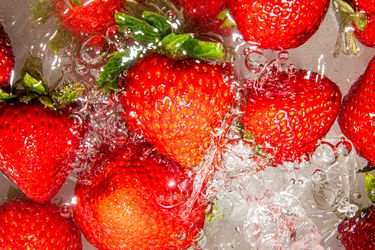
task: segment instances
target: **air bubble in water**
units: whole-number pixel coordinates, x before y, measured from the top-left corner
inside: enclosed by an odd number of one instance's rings
[[[324,144],[320,144],[315,151],[312,156],[313,161],[318,165],[321,166],[329,166],[333,164],[337,159],[337,157],[334,146],[328,143],[322,143]]]
[[[106,40],[104,36],[99,35],[95,35],[84,42],[80,50],[80,55],[82,58],[83,62],[89,65],[94,65],[98,63],[107,55],[109,48]]]
[[[289,58],[289,52],[287,51],[281,51],[280,53],[279,51],[278,58],[281,62],[284,62],[288,60]]]
[[[61,216],[65,218],[69,218],[72,217],[73,213],[73,209],[71,205],[69,204],[65,204],[61,206],[60,205],[59,211]]]
[[[245,64],[247,69],[251,72],[256,74],[261,72],[264,68],[267,62],[267,60],[265,56],[260,52],[256,51],[249,51],[245,59]]]

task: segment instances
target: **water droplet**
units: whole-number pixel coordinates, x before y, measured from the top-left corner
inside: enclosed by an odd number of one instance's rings
[[[256,51],[250,51],[247,55],[245,59],[245,65],[247,69],[251,72],[256,74],[261,72],[264,68],[267,62],[267,60],[265,56],[260,52]]]
[[[296,181],[293,177],[290,181],[291,184],[295,184],[296,182]]]
[[[324,182],[327,178],[325,172],[319,169],[316,169],[313,173],[312,177],[312,181],[316,183],[320,183]]]
[[[62,205],[59,209],[60,215],[65,218],[69,218],[72,217],[73,213],[73,209],[71,205],[69,204],[66,204]]]
[[[355,192],[354,194],[353,192],[353,197],[357,199],[360,199],[362,196],[360,192]]]
[[[166,18],[167,17],[169,21],[175,21],[177,18],[177,13],[173,10],[169,9],[171,10],[167,10],[165,13]]]
[[[99,35],[95,35],[84,42],[80,50],[80,55],[82,58],[83,62],[90,65],[94,65],[98,63],[107,55],[109,48],[106,40],[104,36]]]
[[[352,147],[351,143],[347,141],[344,139],[336,145],[336,148],[337,154],[344,156],[348,156],[351,152],[352,151]]]
[[[312,159],[317,165],[326,167],[332,165],[337,159],[337,157],[336,153],[335,146],[329,143],[323,142],[325,143],[320,144],[315,151],[312,156]]]
[[[288,60],[289,58],[289,52],[287,51],[281,51],[280,53],[279,51],[278,58],[281,62],[284,62]]]

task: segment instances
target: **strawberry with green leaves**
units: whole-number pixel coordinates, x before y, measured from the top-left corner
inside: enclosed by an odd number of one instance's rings
[[[11,76],[14,66],[14,57],[10,42],[9,36],[8,35],[5,31],[3,26],[0,22],[0,88],[4,89],[8,87]],[[1,91],[0,89],[0,93],[1,95]]]
[[[344,134],[353,144],[359,155],[360,155],[367,159],[371,165],[375,165],[375,158],[374,154],[375,146],[375,129],[374,125],[375,121],[375,58],[373,58],[370,62],[364,74],[354,83],[345,97],[344,97],[338,120],[341,130]]]
[[[132,38],[142,44],[138,49],[134,48],[115,54],[104,67],[100,79],[100,84],[107,86],[112,86],[119,82],[124,91],[120,98],[124,110],[123,115],[126,119],[128,129],[132,132],[138,133],[155,146],[157,150],[181,164],[188,169],[192,169],[199,164],[213,140],[224,134],[229,124],[226,115],[231,110],[233,99],[233,71],[231,65],[223,63],[224,53],[223,47],[220,43],[198,40],[191,34],[175,34],[173,28],[165,16],[148,11],[144,11],[143,20],[122,14],[116,15],[116,19],[120,26],[132,32]],[[210,62],[203,59],[214,59],[218,62]],[[150,48],[143,44],[153,44]]]
[[[47,89],[44,79],[39,79],[41,71],[32,68],[24,73],[23,78],[15,84],[14,93],[19,93],[18,100],[12,95],[5,96],[9,100],[0,107],[0,170],[14,182],[26,196],[33,200],[41,203],[50,200],[60,189],[72,169],[72,164],[75,159],[75,152],[78,148],[83,129],[77,119],[73,117],[67,109],[59,109],[73,100],[77,92],[71,91],[71,87],[52,93],[52,101],[47,95]],[[44,106],[41,102],[47,105],[59,104],[51,108]],[[36,60],[28,60],[29,66]],[[22,90],[18,89],[18,85],[22,85]],[[21,94],[25,89],[27,93]],[[37,103],[37,98],[41,103]]]
[[[259,79],[254,85],[249,86],[246,102],[242,107],[243,115],[241,119],[245,129],[253,135],[256,144],[260,145],[263,152],[271,155],[276,163],[299,161],[305,155],[313,152],[319,139],[324,137],[334,122],[338,113],[341,101],[341,94],[337,85],[325,77],[323,78],[315,73],[301,70],[294,73],[278,72],[271,74],[266,74]]]
[[[75,193],[77,204],[74,208],[74,219],[77,224],[89,242],[99,249],[115,250],[126,249],[187,249],[192,243],[198,232],[202,229],[205,217],[205,204],[196,201],[191,211],[184,205],[190,194],[189,177],[180,166],[168,159],[156,153],[151,153],[147,155],[142,154],[142,159],[137,158],[139,149],[134,145],[107,155],[104,161],[99,161],[99,164],[95,164],[90,172],[82,174],[78,182]]]
[[[229,8],[230,12],[245,40],[257,46],[261,49],[270,49],[274,50],[287,49],[298,47],[305,43],[318,29],[329,7],[329,0],[313,0],[309,1],[303,0],[273,1],[263,0],[229,0]]]
[[[348,53],[352,53],[357,54],[359,51],[355,38],[359,40],[363,44],[370,47],[375,47],[375,8],[372,0],[335,0],[338,10],[341,15],[341,24],[339,37],[338,44],[340,50],[343,42],[346,47],[342,52]],[[355,28],[353,33],[353,29],[349,29],[348,26]]]
[[[0,249],[53,249],[74,250],[78,250],[82,249],[81,236],[80,232],[71,219],[64,218],[60,213],[60,208],[53,204],[46,204],[42,205],[28,200],[16,199],[7,202],[0,206]]]
[[[122,0],[51,0],[56,13],[60,20],[63,27],[76,37],[81,38],[85,38],[97,34],[105,35],[106,29],[116,24],[114,18],[115,13],[120,12],[125,2]]]

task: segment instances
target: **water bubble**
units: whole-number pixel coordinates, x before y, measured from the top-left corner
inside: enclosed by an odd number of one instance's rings
[[[90,65],[94,65],[97,64],[102,61],[103,58],[107,55],[109,48],[106,40],[104,36],[100,35],[95,35],[84,42],[80,50],[80,55],[82,58],[83,62]]]
[[[349,142],[344,139],[342,141],[336,144],[336,148],[337,154],[344,156],[348,156],[351,152],[352,150],[352,146]]]
[[[353,197],[357,199],[361,199],[362,196],[360,192],[354,192],[353,195]]]
[[[284,62],[288,60],[289,58],[289,52],[287,51],[280,51],[278,54],[278,59],[282,62]]]
[[[312,177],[312,181],[315,183],[323,183],[327,178],[327,177],[324,171],[320,170],[321,169],[316,169],[313,174]]]
[[[261,52],[257,51],[249,51],[245,59],[245,65],[247,69],[251,72],[256,74],[261,72],[264,68],[267,62],[267,60],[266,58]]]
[[[176,11],[170,9],[165,12],[165,16],[167,17],[169,21],[174,21],[176,20],[178,15],[177,15]]]
[[[332,144],[328,143],[323,143],[319,145],[315,151],[312,156],[312,159],[317,165],[326,167],[332,165],[337,159],[336,150],[334,146]]]
[[[59,211],[61,216],[65,218],[69,218],[72,217],[73,213],[73,209],[71,205],[67,203],[63,204],[65,205],[60,206]]]

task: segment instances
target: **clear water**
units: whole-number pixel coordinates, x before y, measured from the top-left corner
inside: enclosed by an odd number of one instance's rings
[[[314,153],[310,157],[310,161],[299,164],[289,164],[283,167],[260,169],[268,164],[266,160],[256,161],[250,156],[255,154],[254,148],[239,140],[235,132],[229,134],[223,155],[223,162],[209,184],[207,197],[216,201],[216,218],[206,222],[204,230],[198,237],[194,247],[205,249],[341,249],[340,243],[335,239],[335,229],[339,220],[336,214],[351,215],[359,208],[351,201],[365,205],[367,201],[363,191],[363,176],[355,174],[356,169],[363,167],[365,161],[357,155],[354,150],[349,150],[336,122],[331,130]],[[54,36],[58,21],[52,18],[46,24],[39,26],[30,19],[30,6],[33,0],[0,0],[0,16],[11,38],[16,58],[16,73],[29,54],[44,58],[45,77],[52,83],[62,75],[69,81],[78,80],[85,83],[88,93],[81,101],[80,109],[76,110],[79,116],[89,116],[92,125],[79,150],[80,155],[75,164],[75,169],[53,201],[62,205],[61,210],[62,215],[67,217],[71,216],[71,207],[76,201],[73,195],[76,173],[90,167],[104,141],[110,141],[109,147],[115,147],[115,141],[127,135],[122,118],[116,115],[121,109],[115,99],[106,98],[94,88],[99,68],[98,63],[100,58],[108,52],[105,47],[92,49],[89,39],[79,49],[72,46],[66,48],[57,55],[46,49],[47,43]],[[314,71],[327,76],[339,86],[344,96],[352,83],[361,75],[375,51],[375,49],[362,47],[359,56],[333,56],[336,39],[335,31],[339,29],[336,17],[332,7],[317,33],[304,46],[284,52],[257,51],[247,45],[238,34],[225,38],[226,43],[235,53],[236,70],[242,81],[259,77],[270,64],[291,72],[297,68]],[[203,177],[211,170],[207,167],[213,160],[218,148],[213,144],[205,158],[198,173],[198,177]],[[5,201],[8,188],[13,184],[0,173],[0,202]],[[111,28],[103,38],[119,47],[125,44]],[[199,192],[202,182],[197,178],[194,182],[195,192]],[[71,55],[80,54],[80,59],[71,60]],[[95,249],[86,242],[83,249]],[[92,104],[89,108],[87,102]]]

